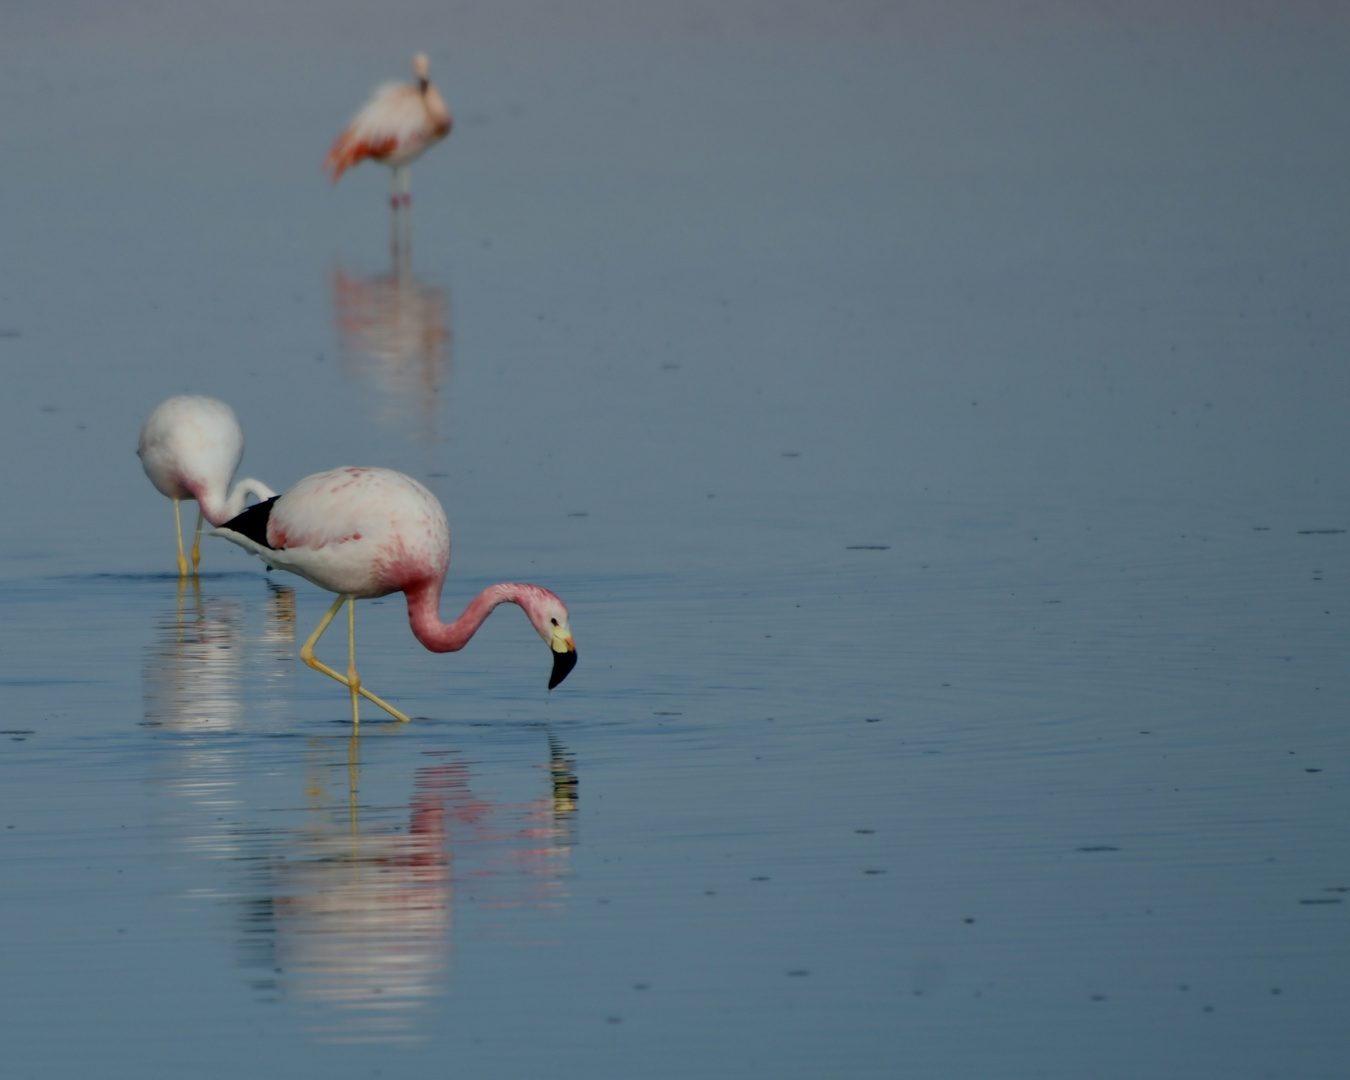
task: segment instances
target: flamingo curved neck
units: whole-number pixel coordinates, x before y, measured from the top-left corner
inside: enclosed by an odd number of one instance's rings
[[[452,623],[442,623],[439,614],[441,582],[436,581],[406,591],[410,624],[413,634],[424,647],[433,652],[457,651],[465,646],[496,607],[503,603],[515,603],[525,609],[522,590],[514,583],[502,583],[488,587],[475,597],[460,616]]]
[[[202,491],[197,494],[197,500],[202,513],[213,526],[220,526],[237,516],[246,508],[247,498],[251,494],[257,502],[274,497],[276,493],[266,485],[256,479],[246,478],[237,482],[226,498],[223,488],[219,491]]]

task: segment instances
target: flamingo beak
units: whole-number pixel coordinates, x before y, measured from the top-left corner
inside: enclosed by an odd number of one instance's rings
[[[553,667],[547,689],[552,690],[560,684],[577,664],[577,653],[571,633],[559,627],[554,629],[550,645],[553,652]]]

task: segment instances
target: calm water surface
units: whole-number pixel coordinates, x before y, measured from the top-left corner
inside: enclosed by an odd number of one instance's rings
[[[0,84],[9,148],[0,165],[0,352],[4,514],[0,521],[0,1015],[6,1076],[1130,1077],[1341,1077],[1348,1059],[1350,460],[1347,445],[1346,19],[1284,6],[953,13],[947,5],[544,6],[507,4],[176,7],[12,4],[0,18]],[[378,463],[419,476],[446,504],[456,545],[443,613],[502,578],[547,584],[569,603],[581,664],[550,694],[548,655],[517,611],[502,609],[462,654],[432,657],[413,642],[399,597],[359,606],[362,678],[417,720],[350,727],[347,698],[296,658],[330,598],[209,538],[198,582],[174,577],[171,513],[133,457],[139,423],[161,398],[188,390],[229,399],[249,439],[242,471],[281,488],[322,467]],[[326,145],[375,82],[403,74],[412,49],[426,48],[457,128],[413,170],[415,220],[392,231],[383,172],[366,166],[330,189],[318,168]]]

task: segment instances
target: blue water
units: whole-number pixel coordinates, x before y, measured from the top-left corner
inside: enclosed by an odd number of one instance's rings
[[[6,1077],[361,1076],[1339,1077],[1347,1057],[1350,562],[1344,102],[1349,27],[1339,13],[1263,5],[1012,12],[863,3],[548,7],[524,0],[495,6],[10,6],[0,17],[0,95],[8,122],[0,229],[0,445],[5,461],[0,548],[0,1016]],[[500,609],[463,653],[433,657],[414,642],[398,596],[357,606],[358,659],[364,683],[417,719],[405,727],[368,712],[354,740],[346,692],[296,658],[332,598],[209,537],[198,582],[176,579],[171,513],[133,456],[139,423],[163,397],[190,390],[230,400],[249,442],[241,472],[277,487],[344,463],[394,466],[420,478],[445,502],[455,545],[444,615],[496,580],[534,580],[567,600],[581,662],[550,694],[548,653],[515,608]],[[457,127],[414,168],[411,230],[392,231],[383,171],[365,165],[331,189],[318,168],[327,144],[375,82],[404,75],[412,50],[425,49]],[[342,663],[340,624],[318,655]]]

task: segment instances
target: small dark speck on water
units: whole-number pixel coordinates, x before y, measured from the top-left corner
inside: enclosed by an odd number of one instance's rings
[[[24,729],[9,729],[5,730],[0,730],[0,734],[15,736],[25,736],[34,734],[36,730]]]
[[[1214,1006],[1210,1005],[1204,1005],[1202,1011],[1211,1014],[1214,1010]]]
[[[889,550],[889,545],[848,545],[845,550]]]
[[[875,830],[870,828],[862,828],[858,829],[854,829],[855,833],[863,835],[871,835],[875,833]]]
[[[1305,771],[1307,773],[1319,773],[1323,770],[1319,768],[1306,768]]]
[[[17,338],[21,337],[21,333],[18,329],[6,328],[0,328],[0,338]]]
[[[785,451],[787,452],[782,452],[781,456],[785,458],[795,458],[800,457],[800,451]]]
[[[683,716],[682,712],[656,711],[653,715],[660,716],[674,717]]]
[[[622,1018],[618,1016],[610,1016],[606,1018],[606,1022],[610,1024],[618,1024],[622,1022]]]
[[[1281,988],[1275,987],[1271,989],[1270,993],[1275,996],[1278,996],[1282,993]]]
[[[968,925],[974,924],[976,920],[972,917],[967,917],[962,921]]]
[[[865,875],[882,875],[887,872],[883,869],[866,869],[863,871]]]
[[[865,723],[877,723],[881,722],[880,718],[865,718]]]
[[[1253,527],[1253,531],[1270,531],[1269,527],[1263,526],[1257,526]]]
[[[1100,994],[1094,994],[1089,998],[1095,1002],[1103,1002],[1107,1000],[1106,995]]]
[[[751,878],[752,881],[761,882],[772,880],[767,876],[755,876]]]
[[[1093,846],[1085,846],[1075,849],[1081,852],[1112,852],[1121,850],[1117,847],[1109,845],[1095,845]]]
[[[1339,893],[1346,893],[1350,892],[1350,886],[1335,886],[1333,887],[1326,887],[1323,891]]]
[[[1346,529],[1330,528],[1324,529],[1307,529],[1298,531],[1298,535],[1333,535],[1346,533]]]
[[[1303,905],[1338,905],[1343,902],[1341,898],[1334,897],[1322,898],[1300,899],[1299,903]]]
[[[569,512],[567,516],[570,517],[581,518],[590,516],[588,512]]]
[[[661,365],[661,370],[673,371],[679,369],[679,365],[674,363],[665,363]]]
[[[787,972],[788,977],[805,977],[810,975],[809,970],[803,969],[795,969]]]
[[[645,983],[636,983],[632,985],[634,990],[642,991],[649,988],[649,984]]]

